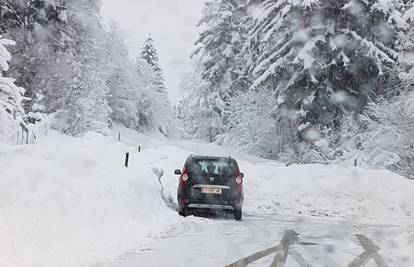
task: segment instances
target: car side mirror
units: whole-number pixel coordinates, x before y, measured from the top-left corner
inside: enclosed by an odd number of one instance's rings
[[[182,174],[180,169],[176,169],[174,172],[175,175],[181,175]]]
[[[243,179],[245,177],[244,173],[240,173],[240,175]]]

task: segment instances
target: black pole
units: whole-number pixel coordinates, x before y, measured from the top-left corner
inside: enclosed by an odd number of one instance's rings
[[[121,133],[119,132],[118,139],[119,143],[121,140]]]
[[[129,153],[126,153],[125,162],[125,167],[128,167],[129,163]]]
[[[355,159],[354,162],[354,166],[357,166],[357,159]]]
[[[138,146],[138,152],[141,152],[141,146]]]

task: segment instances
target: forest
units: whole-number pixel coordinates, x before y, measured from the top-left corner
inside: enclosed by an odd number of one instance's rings
[[[116,122],[141,132],[156,132],[168,138],[196,139],[225,146],[236,147],[251,154],[288,163],[331,163],[356,161],[363,166],[389,169],[410,177],[414,175],[414,108],[413,104],[414,68],[414,1],[410,0],[210,0],[206,1],[199,24],[200,34],[190,55],[198,64],[180,84],[181,99],[177,104],[171,103],[156,49],[156,42],[149,36],[144,44],[136,44],[139,57],[133,58],[129,53],[122,30],[114,20],[107,26],[102,17],[100,0],[0,0],[0,141],[15,143],[17,124],[24,123],[34,128],[43,121],[50,121],[51,127],[69,135],[79,136],[89,131],[105,132]]]
[[[137,44],[140,56],[131,60],[122,32],[115,21],[105,25],[100,10],[102,1],[90,0],[86,1],[80,0],[66,1],[56,0],[0,0],[0,33],[2,37],[1,58],[3,71],[7,71],[7,76],[16,79],[14,83],[3,74],[0,94],[2,118],[1,125],[5,124],[9,117],[20,118],[26,122],[37,122],[54,113],[60,120],[59,130],[70,135],[80,135],[88,131],[104,132],[115,121],[140,131],[156,129],[167,135],[172,125],[169,118],[172,113],[167,91],[164,85],[162,71],[158,65],[157,51],[150,36],[144,44]],[[2,139],[11,140],[13,132],[7,134],[5,127],[0,127]],[[3,80],[9,82],[3,85]]]

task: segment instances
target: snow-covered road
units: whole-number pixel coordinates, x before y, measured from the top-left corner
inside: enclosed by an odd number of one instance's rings
[[[162,267],[175,266],[197,266],[201,267],[226,266],[257,252],[261,255],[266,255],[266,249],[270,249],[271,254],[254,262],[250,266],[271,266],[276,254],[283,254],[283,248],[280,244],[286,232],[293,231],[299,234],[297,242],[290,245],[285,266],[359,266],[359,262],[368,262],[367,266],[376,266],[374,259],[382,261],[384,266],[412,266],[412,261],[401,247],[401,242],[406,239],[414,240],[414,226],[352,224],[339,221],[334,221],[318,218],[302,217],[293,217],[278,215],[269,215],[246,213],[242,222],[234,221],[230,219],[220,218],[213,219],[189,217],[173,227],[161,237],[138,250],[131,252],[112,262],[98,264],[93,267],[119,267],[158,266]],[[371,240],[375,245],[364,249],[356,235],[361,235],[365,238]],[[379,247],[378,253],[374,250],[376,245]],[[242,263],[235,266],[246,266]]]

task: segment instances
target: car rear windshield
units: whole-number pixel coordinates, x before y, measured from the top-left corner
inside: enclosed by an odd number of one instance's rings
[[[190,162],[189,170],[191,174],[199,175],[203,175],[228,176],[234,176],[238,168],[237,164],[234,160],[228,159],[195,159]]]

